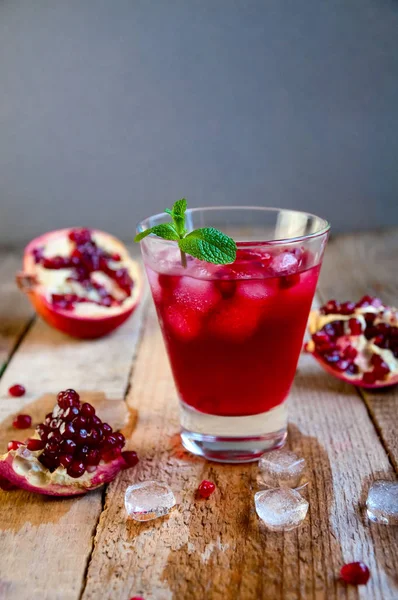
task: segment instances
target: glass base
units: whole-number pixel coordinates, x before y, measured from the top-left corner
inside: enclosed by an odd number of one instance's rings
[[[228,463],[243,463],[256,461],[267,451],[279,448],[284,445],[287,435],[287,417],[286,402],[262,414],[239,417],[226,417],[199,412],[185,404],[181,402],[181,437],[183,446],[192,453],[213,461]]]

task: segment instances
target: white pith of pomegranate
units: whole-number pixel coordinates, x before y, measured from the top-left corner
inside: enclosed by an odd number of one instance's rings
[[[123,244],[111,235],[100,231],[80,228],[71,228],[47,233],[29,243],[24,252],[23,271],[17,275],[18,285],[29,297],[36,311],[52,326],[74,337],[87,338],[100,337],[112,331],[121,324],[130,316],[140,299],[142,285],[140,271],[136,262],[132,260]]]
[[[380,299],[365,295],[358,303],[349,302],[341,303],[331,300],[319,309],[310,313],[309,328],[312,340],[306,344],[306,348],[328,372],[341,379],[363,388],[378,388],[398,384],[398,310],[383,304]]]
[[[12,486],[45,495],[62,496],[70,496],[83,494],[113,480],[120,470],[134,466],[139,461],[134,451],[123,451],[125,439],[122,433],[113,431],[112,427],[97,416],[94,407],[88,403],[81,403],[79,395],[71,389],[59,393],[56,404],[52,412],[47,414],[44,421],[36,427],[36,435],[22,443],[13,439],[8,445],[8,452],[0,457],[0,481],[7,482]]]

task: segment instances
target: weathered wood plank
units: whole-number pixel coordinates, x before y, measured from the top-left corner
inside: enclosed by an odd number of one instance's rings
[[[20,253],[8,251],[0,251],[0,279],[1,283],[0,294],[0,376],[6,365],[11,354],[26,330],[34,314],[30,304],[26,298],[17,287],[15,280],[15,275],[17,271],[21,269],[21,264],[22,258]]]
[[[253,495],[256,490],[256,465],[231,466],[205,462],[186,453],[179,443],[178,410],[174,387],[154,311],[149,316],[141,348],[132,377],[128,403],[137,413],[137,426],[132,440],[142,459],[136,471],[122,474],[108,489],[105,506],[97,531],[95,547],[89,567],[83,600],[125,599],[138,594],[150,599],[218,600],[297,599],[352,599],[360,597],[356,588],[346,588],[337,578],[343,562],[362,559],[368,564],[372,572],[372,580],[361,592],[361,599],[382,600],[396,598],[398,591],[395,576],[395,565],[398,558],[397,535],[396,530],[369,524],[365,517],[363,504],[369,484],[376,477],[392,477],[392,469],[362,401],[353,388],[327,376],[309,356],[303,356],[290,400],[290,446],[308,461],[310,484],[306,492],[310,502],[310,512],[304,525],[298,530],[284,534],[267,532],[255,516]],[[178,497],[179,506],[168,518],[142,524],[126,519],[123,497],[126,486],[136,480],[158,479],[169,483]],[[216,482],[217,492],[207,501],[195,499],[195,490],[203,477]]]
[[[0,597],[9,600],[24,600],[28,598],[75,600],[79,598],[84,579],[86,566],[92,550],[93,538],[102,509],[102,491],[98,490],[78,499],[52,499],[20,491],[4,492],[0,490],[0,527],[1,535],[0,578]],[[127,323],[113,334],[100,340],[84,341],[75,340],[51,329],[40,320],[35,323],[9,364],[0,384],[0,448],[5,449],[7,440],[28,437],[30,431],[18,432],[11,427],[12,415],[24,410],[33,412],[34,421],[46,412],[44,394],[53,393],[70,386],[84,393],[105,396],[114,403],[123,399],[128,385],[130,371],[140,337],[143,312],[145,308],[145,301]],[[7,393],[8,386],[17,380],[26,386],[27,394],[22,398],[8,398]]]
[[[332,298],[336,298],[340,300],[356,300],[365,294],[372,294],[380,296],[386,304],[398,306],[398,229],[393,229],[389,231],[344,235],[338,236],[330,242],[325,258],[318,289],[323,301]],[[394,466],[398,473],[398,391],[397,387],[379,391],[369,391],[362,389],[360,393],[364,399],[376,427]]]

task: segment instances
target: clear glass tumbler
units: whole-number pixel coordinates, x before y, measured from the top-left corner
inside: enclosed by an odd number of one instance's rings
[[[265,451],[283,446],[287,433],[287,415],[286,400],[294,377],[309,313],[329,232],[329,222],[316,216],[298,211],[256,207],[219,207],[187,210],[187,231],[201,227],[215,227],[234,238],[238,246],[236,262],[228,265],[216,265],[188,257],[186,267],[182,266],[177,243],[150,235],[141,241],[142,254],[170,361],[180,402],[182,444],[192,453],[220,462],[249,462],[258,459]],[[138,232],[169,220],[168,214],[159,214],[142,221],[137,228]]]

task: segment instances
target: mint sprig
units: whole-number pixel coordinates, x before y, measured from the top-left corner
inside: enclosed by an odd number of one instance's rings
[[[236,244],[234,240],[217,229],[210,227],[197,229],[187,234],[185,222],[185,214],[187,207],[187,200],[184,198],[175,202],[172,208],[164,211],[171,216],[172,222],[154,226],[136,235],[134,241],[138,242],[150,234],[154,234],[164,239],[177,241],[181,252],[181,257],[182,265],[186,268],[186,253],[200,260],[206,261],[215,264],[226,264],[234,262],[236,258]]]

